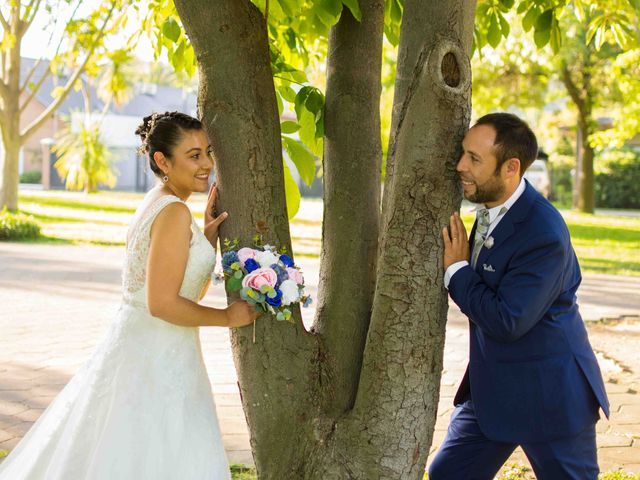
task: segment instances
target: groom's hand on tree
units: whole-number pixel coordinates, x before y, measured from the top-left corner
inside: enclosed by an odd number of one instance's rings
[[[450,224],[448,228],[444,226],[442,233],[444,244],[444,270],[446,271],[448,267],[457,262],[466,260],[469,261],[469,246],[467,233],[463,223],[457,212],[450,216]]]

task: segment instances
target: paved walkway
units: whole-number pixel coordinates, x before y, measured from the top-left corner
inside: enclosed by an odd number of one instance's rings
[[[3,307],[0,317],[0,449],[11,450],[70,378],[87,359],[103,335],[119,301],[122,249],[87,246],[0,243],[0,303]],[[590,334],[600,359],[612,405],[612,419],[598,423],[599,458],[603,470],[622,468],[640,474],[640,361],[635,353],[640,335],[639,323],[622,321],[611,325],[591,324]],[[238,394],[228,335],[226,329],[204,328],[201,332],[204,354],[216,401],[225,445],[231,462],[252,463],[248,434]],[[640,315],[640,278],[586,275],[579,299],[586,320]],[[451,401],[467,360],[467,322],[454,306],[450,311],[445,352],[445,366],[442,378],[442,395],[432,451],[436,449],[443,438],[451,411]],[[318,261],[302,259],[310,292],[315,296],[318,276]],[[206,303],[220,306],[224,304],[222,286],[215,286],[206,297]],[[521,453],[516,452],[511,460],[529,464]],[[315,311],[305,310],[305,320],[310,322]]]

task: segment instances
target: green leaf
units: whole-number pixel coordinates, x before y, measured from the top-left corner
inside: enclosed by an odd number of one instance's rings
[[[392,22],[400,24],[402,19],[402,9],[399,0],[391,0],[391,7],[390,14],[391,20]]]
[[[314,3],[314,7],[313,10],[324,25],[330,28],[338,22],[343,7],[342,0],[319,0]]]
[[[298,122],[301,127],[298,133],[300,139],[313,154],[318,157],[322,156],[323,141],[321,137],[316,136],[317,130],[317,124],[316,126],[317,119],[315,115],[305,108],[303,108],[301,114],[298,118]]]
[[[599,30],[603,29],[603,17],[599,16],[592,20],[589,25],[587,30],[586,37],[587,44],[591,43],[592,39]]]
[[[296,10],[296,1],[294,0],[277,0],[285,14],[290,17],[294,17]]]
[[[392,26],[389,26],[385,25],[384,30],[387,40],[395,47],[397,47],[399,42],[399,35],[397,29]]]
[[[276,90],[276,97],[278,110],[279,116],[280,117],[282,116],[284,109],[283,103],[280,92]]]
[[[558,53],[560,49],[562,42],[562,35],[558,23],[556,19],[554,19],[551,30],[550,40],[550,44],[552,49],[554,53]]]
[[[508,22],[503,15],[499,15],[500,24],[502,36],[506,37],[505,38],[509,36],[510,30],[510,26]]]
[[[489,27],[487,33],[487,39],[489,44],[495,49],[499,44],[501,39],[501,33],[497,16],[495,14],[491,16]]]
[[[550,31],[552,23],[554,17],[554,13],[553,9],[548,9],[538,16],[535,27],[536,31]]]
[[[363,21],[362,20],[362,12],[361,12],[358,0],[342,0],[342,3],[348,7],[351,12],[352,16],[359,22]]]
[[[282,96],[283,99],[290,103],[295,103],[296,98],[296,94],[295,90],[288,85],[282,85],[278,87],[278,90]]]
[[[316,139],[320,139],[324,137],[324,110],[325,109],[321,110],[320,115],[316,115],[315,128],[316,126],[315,137]]]
[[[299,209],[301,196],[298,186],[292,175],[290,170],[285,160],[283,158],[285,192],[288,217],[290,221],[297,213]]]
[[[234,275],[227,280],[227,290],[231,292],[236,292],[242,289],[242,280],[238,279]]]
[[[606,39],[606,32],[605,28],[601,28],[596,31],[595,40],[595,46],[597,50],[600,50]]]
[[[294,139],[287,137],[282,137],[284,146],[287,152],[289,157],[294,163],[301,178],[307,186],[311,186],[315,177],[315,158],[302,143]]]
[[[547,43],[549,43],[551,31],[549,30],[536,30],[534,34],[534,41],[537,47],[540,48],[544,47]]]
[[[181,41],[176,49],[171,56],[170,60],[176,72],[183,70],[185,57],[184,54],[186,45],[184,41]]]
[[[284,134],[290,134],[294,133],[300,129],[300,125],[298,123],[291,121],[285,121],[281,123],[281,132]]]
[[[242,271],[240,270],[236,270],[232,276],[238,279],[242,279],[243,275],[244,275]]]
[[[193,48],[190,44],[185,50],[184,55],[184,68],[189,77],[192,78],[196,70],[197,64],[196,66],[195,53]]]
[[[517,10],[517,14],[519,15],[523,13],[527,8],[528,4],[524,2],[521,2],[518,6]]]
[[[163,25],[162,30],[164,35],[175,43],[177,42],[180,36],[181,30],[180,26],[174,18],[170,16],[165,21]]]
[[[522,22],[525,32],[529,32],[536,22],[539,15],[539,10],[534,5],[527,13],[524,17]]]
[[[317,88],[313,88],[309,93],[305,101],[305,106],[308,110],[316,115],[323,109],[324,105],[324,96]]]
[[[300,120],[302,113],[303,108],[302,108],[305,104],[307,98],[310,93],[314,87],[306,86],[299,90],[295,98],[295,110],[299,121]]]

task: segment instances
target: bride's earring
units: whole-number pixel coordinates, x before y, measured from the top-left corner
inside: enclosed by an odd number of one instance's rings
[[[166,184],[168,182],[169,178],[166,174],[161,178],[162,182]]]

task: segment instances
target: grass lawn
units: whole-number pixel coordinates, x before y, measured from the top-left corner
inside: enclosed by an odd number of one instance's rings
[[[20,192],[20,210],[31,215],[41,223],[45,237],[44,241],[94,244],[120,246],[124,245],[128,222],[143,197],[141,193],[102,192],[90,195],[61,191],[45,191],[25,190]],[[630,217],[581,214],[567,210],[561,210],[571,232],[574,246],[584,272],[590,272],[640,276],[640,217]],[[304,199],[300,211],[290,224],[295,255],[309,257],[320,257],[322,206],[321,201]],[[206,199],[205,194],[194,194],[188,202],[195,216],[201,223]],[[474,220],[473,214],[464,214],[463,219],[469,230]]]
[[[569,228],[574,248],[579,259],[580,265],[583,272],[623,275],[640,276],[640,217],[599,215],[584,214],[568,210],[560,210]],[[474,214],[464,214],[462,218],[469,232],[475,218]]]

